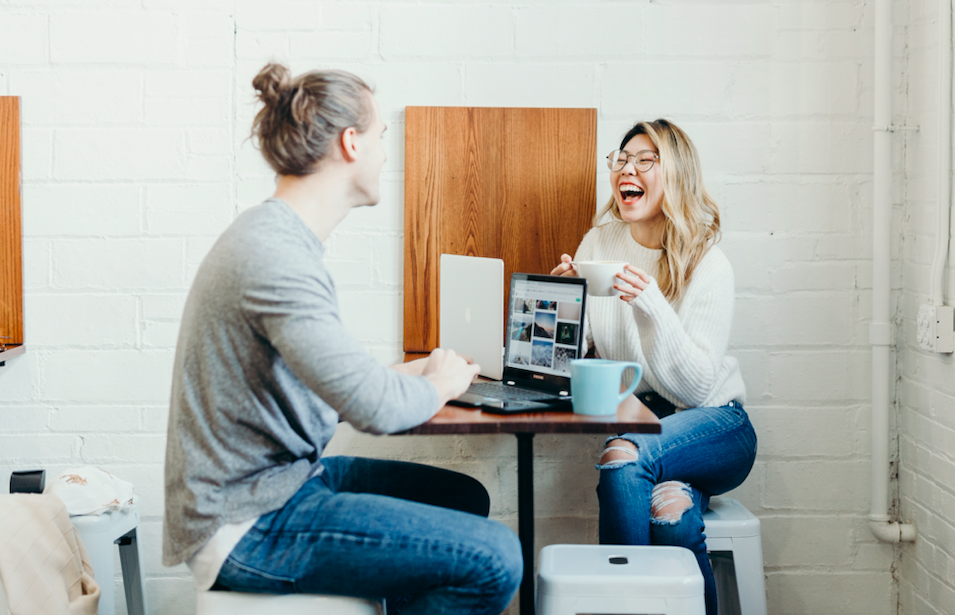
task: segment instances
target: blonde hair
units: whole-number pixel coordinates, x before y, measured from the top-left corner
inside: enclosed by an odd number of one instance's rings
[[[303,176],[313,173],[319,163],[328,155],[331,145],[346,128],[353,127],[359,132],[364,132],[372,121],[371,90],[367,84],[354,74],[336,70],[310,71],[293,78],[286,66],[270,62],[255,76],[252,83],[263,106],[256,115],[252,126],[251,135],[268,163],[280,175]]]
[[[720,240],[720,223],[719,208],[704,186],[699,158],[695,147],[687,135],[676,125],[662,118],[652,122],[639,122],[625,135],[620,146],[622,150],[635,135],[643,134],[647,136],[659,155],[660,172],[663,184],[663,200],[661,207],[665,217],[657,283],[668,301],[672,303],[679,300],[692,278],[695,269],[711,246]],[[592,224],[597,227],[607,213],[623,222],[616,196],[612,198],[594,217]]]

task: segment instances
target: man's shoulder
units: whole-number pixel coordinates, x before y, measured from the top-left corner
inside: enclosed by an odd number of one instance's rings
[[[223,237],[243,237],[249,235],[257,236],[268,235],[280,235],[292,237],[298,235],[299,230],[295,223],[295,213],[286,205],[280,201],[269,199],[264,202],[242,211],[223,234]]]
[[[290,208],[280,201],[268,200],[241,213],[223,233],[210,252],[210,257],[229,267],[237,267],[245,271],[293,270],[303,266],[311,268],[321,261],[321,245],[316,238],[308,235],[309,231]]]

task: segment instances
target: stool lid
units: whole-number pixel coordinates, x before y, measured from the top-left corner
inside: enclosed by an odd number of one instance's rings
[[[648,546],[558,545],[551,545],[541,550],[539,573],[539,590],[550,595],[638,595],[646,597],[688,597],[701,596],[704,592],[702,575],[692,552],[682,547]]]
[[[704,532],[708,539],[719,538],[740,538],[760,536],[760,520],[735,499],[727,497],[715,497],[710,500],[709,509],[704,513],[703,518],[705,528]]]

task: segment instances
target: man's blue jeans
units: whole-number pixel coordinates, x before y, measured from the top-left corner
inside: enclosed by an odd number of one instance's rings
[[[757,442],[755,432],[741,404],[733,402],[726,406],[685,410],[661,419],[661,435],[627,434],[617,437],[630,441],[638,447],[637,459],[599,465],[600,477],[597,492],[600,505],[599,520],[599,537],[601,544],[647,545],[672,545],[686,547],[694,552],[704,578],[707,615],[717,615],[716,586],[706,549],[702,514],[707,508],[710,496],[724,493],[740,485],[750,472],[755,459]],[[678,519],[654,519],[651,514],[651,500],[654,487],[667,481],[679,481],[687,486],[683,490],[693,503]]]
[[[370,598],[387,598],[389,613],[416,614],[499,614],[506,608],[520,585],[523,566],[520,543],[515,533],[499,522],[488,520],[489,498],[481,483],[460,473],[418,464],[350,457],[323,458],[324,472],[308,481],[282,508],[262,516],[232,551],[219,574],[215,588],[249,592],[334,594]]]

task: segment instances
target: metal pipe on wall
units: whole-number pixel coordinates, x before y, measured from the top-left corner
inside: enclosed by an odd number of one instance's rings
[[[939,124],[938,133],[939,143],[938,176],[938,231],[935,257],[933,261],[931,275],[932,304],[936,306],[944,305],[943,282],[950,237],[951,181],[951,146],[952,68],[952,11],[951,0],[939,0]]]
[[[871,503],[869,518],[871,531],[880,541],[893,543],[905,540],[914,540],[916,533],[914,525],[892,521],[888,515],[889,459],[889,424],[891,331],[890,312],[891,306],[890,287],[891,246],[890,242],[891,198],[891,68],[892,35],[891,0],[876,0],[875,35],[874,145],[873,262],[873,317],[870,326],[870,342],[872,346],[872,470]]]

